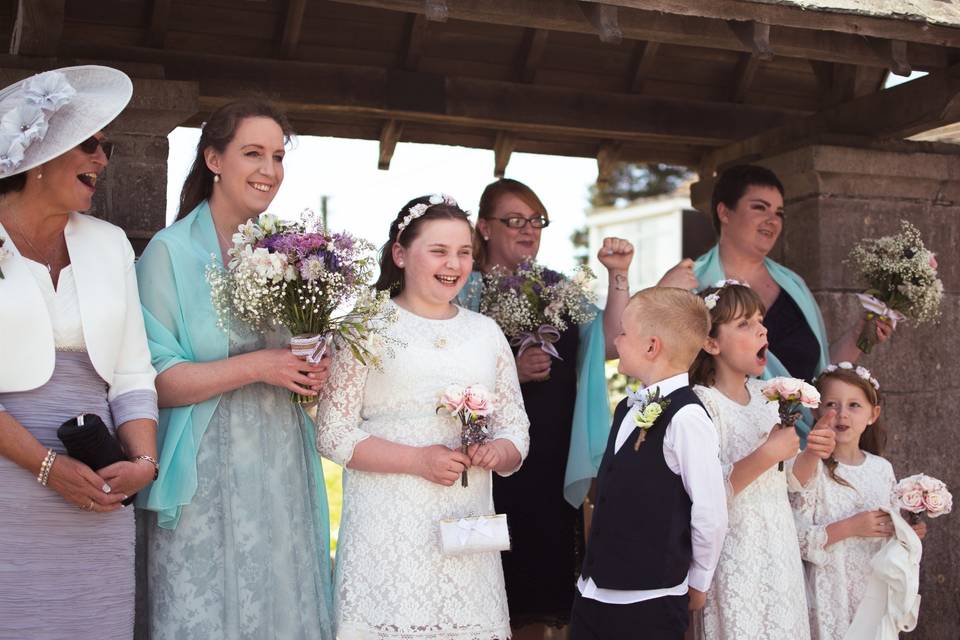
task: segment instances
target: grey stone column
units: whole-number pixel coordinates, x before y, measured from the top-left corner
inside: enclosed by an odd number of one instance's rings
[[[907,219],[920,229],[927,247],[936,253],[945,290],[940,323],[918,327],[902,324],[891,341],[859,360],[879,378],[884,401],[882,420],[890,434],[885,455],[892,463],[898,478],[922,472],[944,480],[960,500],[960,298],[960,146],[905,142],[862,148],[822,144],[803,147],[758,161],[776,172],[786,187],[784,233],[771,257],[801,274],[814,293],[822,310],[831,341],[837,338],[863,313],[853,294],[864,289],[851,266],[843,263],[856,241],[897,232],[900,219]],[[925,640],[955,637],[960,624],[960,566],[956,551],[960,546],[960,502],[956,513],[930,521],[921,566],[921,607],[917,631],[909,637]],[[712,180],[703,180],[692,189],[694,206],[708,212]]]

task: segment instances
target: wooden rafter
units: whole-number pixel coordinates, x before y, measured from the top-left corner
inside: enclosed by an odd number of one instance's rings
[[[449,9],[446,0],[423,0],[424,8],[424,14],[429,21],[438,22],[446,22],[449,15]]]
[[[16,5],[16,16],[11,38],[9,52],[15,55],[40,56],[53,56],[57,54],[63,29],[65,10],[65,0],[19,0]]]
[[[404,46],[402,57],[404,69],[415,71],[418,67],[427,33],[428,26],[427,19],[424,14],[411,14],[407,16],[407,22]]]
[[[517,76],[520,82],[531,83],[535,81],[537,71],[542,61],[549,33],[547,30],[529,28],[525,30],[520,50]]]
[[[682,3],[677,0],[639,0],[632,5],[638,8],[626,8],[627,0],[607,0],[607,4],[619,4],[618,23],[623,38],[660,43],[745,52],[754,50],[734,34],[724,18],[751,20],[743,11],[727,16],[706,17],[679,15],[688,6],[710,6],[715,2]],[[595,34],[597,30],[585,18],[579,2],[575,0],[459,0],[449,6],[449,18],[520,27],[539,28],[555,31]],[[825,30],[817,31],[816,25],[799,28],[764,19],[765,24],[771,24],[770,38],[778,56],[888,68],[889,60],[879,54],[861,35]],[[910,44],[911,62],[915,68],[928,69],[947,68],[952,62],[947,51],[937,46]],[[423,0],[331,0],[340,3],[391,10],[424,13]],[[763,4],[749,3],[759,14],[763,16]],[[814,22],[825,14],[809,11],[810,17]],[[953,42],[960,47],[960,29],[956,29]],[[911,40],[902,32],[897,39]],[[666,4],[680,7],[675,11]]]
[[[403,124],[395,119],[391,119],[384,124],[380,133],[379,146],[378,169],[383,170],[389,170],[390,165],[395,149],[403,130]]]
[[[171,0],[153,0],[151,8],[149,25],[148,25],[146,37],[146,45],[152,47],[163,48],[165,45],[170,13]]]
[[[286,59],[291,59],[295,57],[296,52],[300,39],[307,0],[288,0],[286,16],[278,49],[279,57]]]
[[[759,60],[765,61],[769,61],[773,59],[774,53],[770,43],[770,25],[752,21],[748,22],[730,21],[727,24],[736,36],[744,45],[750,49],[750,53]]]
[[[634,51],[630,77],[628,85],[629,91],[633,93],[642,93],[644,84],[654,68],[656,54],[659,48],[659,43],[651,41],[641,41],[636,43]]]
[[[494,164],[494,177],[499,178],[504,177],[508,163],[517,143],[517,137],[510,133],[502,131],[497,133],[494,148],[495,161]]]
[[[612,5],[581,2],[579,6],[587,20],[594,29],[602,42],[612,44],[618,44],[622,41],[623,35],[619,25],[618,8]]]
[[[871,44],[880,56],[884,57],[888,60],[889,68],[894,74],[902,76],[908,76],[912,73],[912,68],[908,58],[907,42],[899,40],[870,39]]]
[[[742,53],[737,65],[731,100],[738,103],[745,101],[746,94],[752,83],[762,60],[755,53]]]

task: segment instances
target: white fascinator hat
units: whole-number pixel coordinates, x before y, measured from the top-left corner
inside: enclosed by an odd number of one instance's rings
[[[132,83],[129,77],[121,71],[105,66],[87,65],[70,67],[48,71],[28,77],[0,90],[0,179],[17,175],[59,156],[80,144],[101,130],[119,115],[132,97]]]

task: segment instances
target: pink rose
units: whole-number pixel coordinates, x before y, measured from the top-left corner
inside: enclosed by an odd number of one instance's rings
[[[440,398],[440,408],[444,408],[454,415],[463,409],[465,405],[465,388],[460,385],[452,384],[447,386]]]
[[[476,416],[486,416],[491,410],[491,405],[490,392],[480,384],[467,387],[464,393],[464,402],[467,410]]]
[[[931,252],[928,259],[928,263],[930,267],[936,271],[938,268],[938,264],[934,253]]]
[[[779,379],[772,379],[763,386],[761,392],[769,401],[775,401],[779,399],[780,395],[779,385],[778,383]]]
[[[804,383],[800,380],[793,378],[779,378],[779,388],[782,399],[789,400],[796,400],[800,398],[802,386]]]
[[[904,490],[898,490],[897,494],[899,507],[907,511],[914,513],[920,513],[925,510],[923,492],[919,487],[915,487]]]
[[[811,385],[805,382],[801,382],[800,400],[803,406],[810,408],[816,408],[819,406],[821,398],[817,389]]]
[[[934,518],[949,513],[952,509],[952,497],[949,492],[944,490],[931,492],[924,494],[923,501],[929,517]]]

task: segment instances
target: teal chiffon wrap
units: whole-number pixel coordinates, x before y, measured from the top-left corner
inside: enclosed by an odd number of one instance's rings
[[[229,357],[228,336],[219,326],[205,274],[207,266],[214,262],[220,263],[218,242],[209,207],[204,201],[183,219],[156,234],[136,265],[144,319],[153,365],[159,374],[180,363],[217,361]],[[220,401],[220,395],[196,404],[160,409],[158,435],[160,471],[157,480],[137,497],[137,507],[157,512],[158,526],[168,529],[176,529],[183,506],[190,504],[197,490],[197,457],[202,438]],[[329,532],[325,486],[319,457],[312,444],[316,442],[314,423],[300,410],[303,433],[304,453],[319,500],[320,510],[315,515],[318,532]],[[329,547],[329,539],[321,541],[324,549]]]
[[[581,506],[589,490],[592,479],[596,477],[606,444],[611,424],[605,372],[605,342],[602,311],[598,310],[594,320],[579,326],[579,347],[577,357],[577,389],[570,443],[564,478],[564,496],[568,503],[577,508]],[[461,305],[475,311],[479,311],[482,288],[482,276],[477,272],[472,272],[458,300]]]
[[[808,325],[817,339],[820,349],[817,374],[829,364],[827,335],[821,312],[812,293],[798,274],[766,257],[764,264],[773,279],[794,301],[800,309]],[[727,278],[719,254],[719,244],[697,259],[694,265],[694,273],[701,288],[707,287]],[[774,353],[768,350],[766,367],[761,379],[770,379],[776,377],[794,377],[783,365]],[[804,409],[804,420],[798,425],[804,433],[801,437],[805,446],[805,435],[813,421],[809,410]]]

